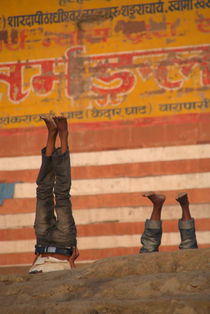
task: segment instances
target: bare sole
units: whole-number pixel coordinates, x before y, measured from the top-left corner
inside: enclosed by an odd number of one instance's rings
[[[188,196],[186,192],[182,192],[178,194],[176,198],[177,202],[182,203],[187,201],[188,203]]]
[[[164,194],[157,194],[154,192],[145,192],[147,193],[143,193],[142,196],[145,197],[149,198],[154,204],[163,204],[166,198]]]

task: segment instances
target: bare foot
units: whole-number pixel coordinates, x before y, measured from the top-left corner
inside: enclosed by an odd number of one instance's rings
[[[45,155],[50,157],[55,149],[55,145],[57,134],[58,132],[57,127],[54,121],[48,117],[43,115],[39,116],[43,119],[48,129],[48,137],[46,147]]]
[[[189,206],[189,203],[188,196],[186,192],[182,192],[178,194],[176,199],[179,203],[182,209],[182,216],[181,220],[185,221],[193,219],[191,217]]]
[[[54,134],[52,135],[57,135],[58,130],[56,125],[54,121],[48,117],[43,115],[39,116],[42,118],[40,119],[43,119],[48,129],[49,133]]]
[[[55,123],[57,126],[59,133],[61,132],[68,133],[68,129],[67,120],[65,117],[61,116],[57,116],[53,117],[53,119]]]
[[[181,203],[179,204],[182,205],[189,205],[189,203],[188,196],[186,192],[182,192],[178,194],[176,198],[177,202]]]
[[[71,257],[70,257],[69,261],[71,268],[76,268],[75,263],[74,265],[75,260],[79,257],[79,251],[77,247],[73,247],[73,252]]]
[[[162,206],[166,198],[164,194],[157,194],[154,192],[149,192],[142,194],[143,197],[147,197],[148,198],[152,201],[153,205],[158,206]]]
[[[65,153],[67,151],[68,147],[68,128],[67,119],[65,117],[61,116],[55,116],[57,117],[53,117],[53,119],[57,127],[61,143],[61,154]]]
[[[154,192],[148,192],[141,195],[148,198],[152,201],[153,205],[153,210],[151,215],[150,220],[160,220],[161,218],[161,213],[163,204],[166,198],[165,195],[161,194],[157,194]]]

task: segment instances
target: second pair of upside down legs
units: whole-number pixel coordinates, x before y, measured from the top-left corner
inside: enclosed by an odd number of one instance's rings
[[[153,204],[153,210],[150,219],[147,219],[145,223],[145,228],[144,232],[141,237],[142,246],[140,249],[140,253],[146,253],[155,252],[159,251],[159,247],[161,243],[162,233],[162,227],[161,214],[162,208],[166,198],[164,194],[157,194],[153,192],[143,193],[143,196],[148,198]],[[187,193],[183,192],[179,193],[176,199],[180,205],[182,210],[182,216],[180,220],[179,218],[178,225],[181,237],[181,241],[179,247],[180,249],[184,249],[197,248],[197,243],[195,231],[195,227],[194,220],[191,216],[189,206],[189,202]]]

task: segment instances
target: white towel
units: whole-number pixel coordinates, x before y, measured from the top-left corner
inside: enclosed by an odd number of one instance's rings
[[[53,257],[52,256],[42,257],[40,255],[32,266],[29,271],[29,273],[44,272],[49,272],[63,270],[70,270],[71,268],[69,261],[65,260],[61,260]]]

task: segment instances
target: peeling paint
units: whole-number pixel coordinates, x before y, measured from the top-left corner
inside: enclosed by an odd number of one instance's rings
[[[165,93],[165,90],[163,89],[157,89],[159,90],[155,90],[147,92],[141,93],[140,96],[142,97],[146,95],[147,96],[160,95]]]
[[[11,42],[15,44],[18,42],[18,31],[14,29],[12,29],[11,34]]]
[[[59,10],[58,5],[53,6],[53,11],[48,8],[46,3],[39,2],[39,12],[34,12],[36,21],[28,14],[30,5],[20,8],[14,0],[10,0],[16,4],[10,8],[4,5],[5,29],[0,30],[0,50],[2,59],[0,63],[0,73],[2,101],[1,109],[3,113],[1,122],[4,127],[15,127],[26,124],[27,118],[33,126],[40,122],[32,117],[42,112],[42,106],[57,113],[61,104],[65,112],[76,110],[83,112],[83,117],[78,119],[71,115],[72,122],[90,122],[110,119],[110,113],[113,108],[120,110],[113,113],[112,119],[127,119],[172,115],[172,111],[158,109],[160,103],[166,104],[177,98],[180,103],[197,102],[196,106],[183,106],[181,114],[201,112],[199,102],[209,98],[210,73],[209,44],[210,20],[206,4],[204,9],[188,9],[183,5],[183,10],[170,4],[170,10],[167,10],[168,2],[164,2],[164,11],[158,3],[153,7],[154,0],[149,1],[144,0],[134,4],[129,1],[112,0],[109,4],[104,0],[98,1],[96,7],[96,1],[90,1],[79,5],[75,0],[69,7]],[[149,108],[151,102],[154,109],[152,113],[147,109],[142,114],[142,108],[137,110],[138,115],[132,113],[121,116],[119,112],[123,113],[124,108],[139,106],[139,98],[145,108]],[[104,109],[97,118],[85,114],[87,107],[99,110]],[[20,115],[28,114],[26,118],[10,120],[10,116],[14,116],[13,109]],[[205,107],[206,113],[210,111],[209,102]]]
[[[120,31],[125,34],[136,33],[142,32],[146,31],[146,28],[145,21],[127,21],[122,20],[118,21],[115,27],[115,31],[117,32],[121,32]]]
[[[0,40],[7,44],[8,42],[8,31],[7,30],[3,30],[1,31],[0,32]]]
[[[163,15],[162,17],[162,21],[158,22],[153,20],[154,19],[150,18],[149,23],[149,30],[152,31],[159,31],[166,30],[167,27],[166,22],[166,15]]]
[[[82,17],[76,22],[76,26],[78,30],[84,30],[85,26],[85,24],[90,24],[95,23],[99,24],[104,22],[107,21],[111,21],[111,18],[109,17],[107,17],[99,13],[91,16]]]

